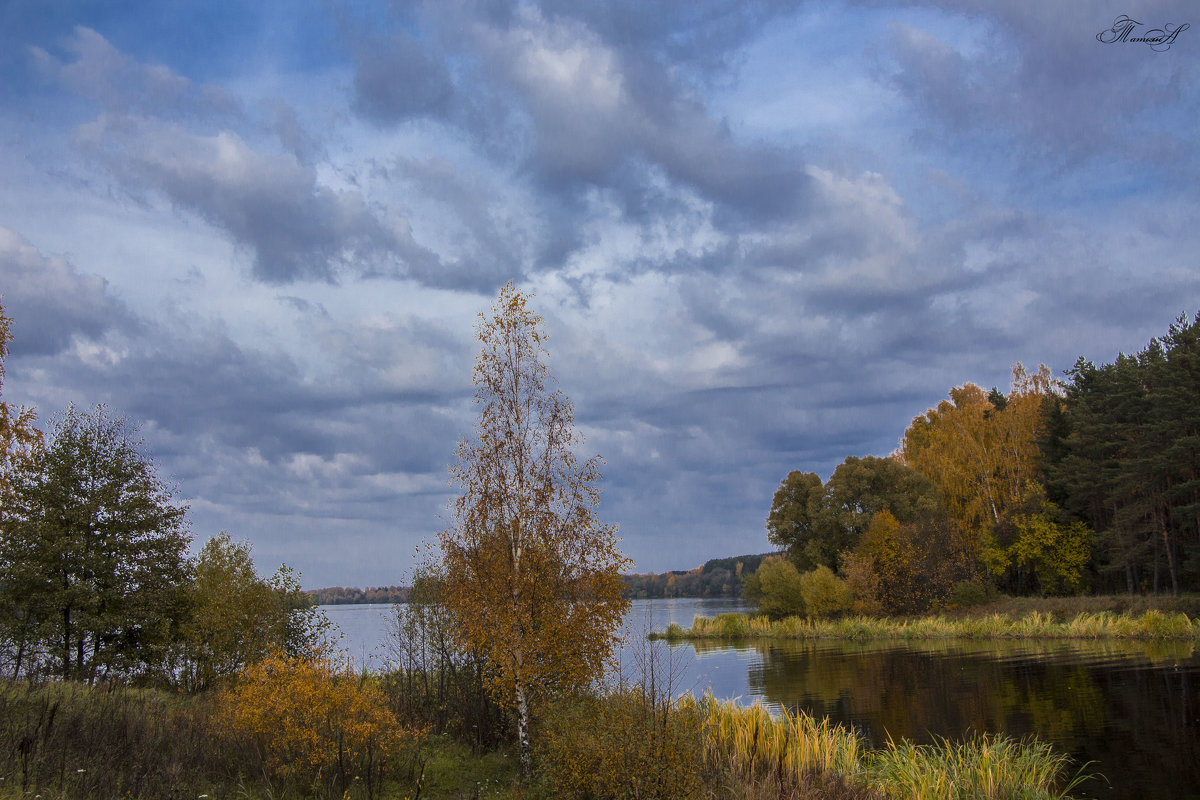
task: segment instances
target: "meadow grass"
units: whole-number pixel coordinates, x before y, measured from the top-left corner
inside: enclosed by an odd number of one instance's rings
[[[987,616],[955,617],[940,615],[910,619],[851,616],[838,619],[810,619],[791,617],[773,620],[761,615],[723,614],[713,618],[696,616],[690,629],[673,624],[664,633],[652,633],[651,638],[670,640],[739,639],[821,639],[853,641],[951,639],[1063,639],[1086,640],[1117,639],[1149,641],[1200,641],[1200,619],[1194,619],[1183,613],[1150,609],[1137,616],[1106,611],[1081,612],[1062,622],[1050,614],[1034,610],[1018,618],[997,612]]]

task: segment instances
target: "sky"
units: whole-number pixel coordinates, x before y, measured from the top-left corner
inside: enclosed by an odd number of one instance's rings
[[[249,543],[264,574],[286,561],[308,587],[403,584],[423,547],[448,525],[448,467],[457,441],[473,433],[474,325],[509,280],[544,318],[552,370],[587,441],[581,453],[605,458],[601,519],[616,524],[635,571],[689,569],[710,558],[770,550],[763,524],[776,486],[793,469],[828,475],[845,457],[891,454],[909,422],[965,382],[1006,389],[1016,361],[1064,372],[1081,356],[1100,363],[1139,349],[1200,302],[1200,7],[1188,1],[747,2],[743,0],[339,2],[335,0],[9,0],[0,7],[0,296],[14,327],[2,398],[36,408],[43,427],[68,405],[104,404],[136,425],[159,474],[188,502],[196,547],[221,530]],[[1132,41],[1152,29],[1187,25],[1168,45]],[[1122,15],[1137,23],[1123,41],[1111,32]]]

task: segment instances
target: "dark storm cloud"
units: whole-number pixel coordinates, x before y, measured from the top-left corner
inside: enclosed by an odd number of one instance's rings
[[[455,439],[466,428],[469,362],[464,339],[431,324],[390,317],[351,327],[334,325],[320,305],[285,296],[279,302],[307,332],[308,356],[337,366],[317,378],[285,352],[237,342],[222,324],[185,316],[156,321],[138,319],[112,296],[104,278],[83,274],[64,258],[46,256],[11,232],[0,227],[0,292],[15,335],[9,366],[8,397],[15,388],[21,402],[33,400],[43,418],[70,403],[84,407],[103,402],[141,427],[148,450],[164,475],[180,482],[186,495],[205,498],[204,507],[246,514],[289,514],[382,521],[394,518],[396,497],[429,496],[420,505],[440,505],[446,493],[445,471]]]
[[[810,182],[798,152],[775,144],[738,141],[724,122],[709,113],[695,80],[740,45],[770,12],[725,5],[712,9],[642,12],[627,20],[608,7],[504,7],[465,4],[429,9],[420,40],[402,32],[388,52],[400,73],[396,81],[374,81],[374,64],[381,61],[379,41],[364,33],[353,42],[359,110],[372,120],[400,120],[419,113],[432,114],[502,162],[513,163],[534,182],[548,227],[532,261],[539,268],[558,267],[582,246],[579,229],[594,210],[591,204],[597,188],[619,202],[620,215],[640,225],[672,220],[681,197],[691,195],[716,204],[729,231],[788,218],[805,211]],[[458,67],[451,79],[443,61],[429,62],[429,41],[435,40]],[[405,78],[412,68],[423,74],[414,84]],[[379,90],[364,93],[363,86],[378,84]],[[694,63],[695,75],[680,66]],[[432,81],[437,89],[429,90],[421,81]]]
[[[413,494],[445,495],[444,469],[461,422],[462,391],[433,385],[402,385],[419,360],[402,354],[424,347],[418,334],[405,341],[396,328],[387,345],[367,341],[357,364],[321,381],[311,380],[294,360],[281,353],[238,344],[218,325],[191,324],[149,330],[150,335],[124,340],[116,351],[99,358],[72,352],[22,357],[20,364],[25,373],[32,369],[54,378],[42,393],[84,406],[103,401],[141,426],[157,463],[192,494],[219,500],[224,507],[248,513],[292,513],[386,519],[397,496]],[[389,367],[396,369],[400,376],[384,374]]]
[[[14,358],[57,354],[71,346],[76,336],[97,342],[110,332],[135,332],[141,327],[134,314],[112,295],[107,281],[99,276],[81,274],[63,258],[45,256],[10,230],[0,227],[0,301],[5,307],[7,316],[14,321],[12,350]]]
[[[646,3],[636,0],[573,2],[569,0],[547,0],[541,7],[550,15],[577,19],[601,35],[606,41],[631,52],[650,53],[666,63],[691,65],[717,80],[729,68],[738,48],[760,32],[763,26],[784,13],[801,5],[795,0],[784,2],[747,2],[743,0],[718,0],[714,2],[695,2],[691,0],[672,0],[668,2]]]
[[[510,28],[480,30],[475,44],[532,122],[532,139],[526,165],[549,187],[576,191],[592,185],[620,188],[622,179],[632,175],[621,168],[632,161],[642,167],[633,173],[642,181],[657,168],[672,181],[742,216],[776,218],[797,212],[806,189],[803,166],[796,154],[773,146],[737,143],[723,122],[712,117],[697,93],[682,83],[662,64],[613,46],[582,23],[528,13]]]

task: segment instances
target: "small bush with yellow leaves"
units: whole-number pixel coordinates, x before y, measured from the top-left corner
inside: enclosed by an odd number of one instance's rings
[[[342,796],[352,787],[370,797],[378,796],[382,782],[409,764],[421,740],[423,732],[402,726],[390,709],[382,690],[367,678],[355,674],[349,664],[319,650],[296,658],[277,651],[243,671],[237,686],[221,695],[221,713],[231,735],[243,738],[254,746],[266,773],[279,780],[299,786],[335,785]]]

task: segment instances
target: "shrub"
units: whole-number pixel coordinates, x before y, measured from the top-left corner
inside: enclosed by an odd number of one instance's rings
[[[378,796],[380,784],[413,754],[421,732],[403,727],[388,706],[380,687],[354,674],[346,662],[339,663],[327,653],[318,650],[302,657],[290,657],[276,650],[263,660],[245,670],[237,687],[221,696],[221,713],[231,732],[252,742],[266,772],[285,783],[319,789],[322,782],[335,783],[343,796],[353,783],[361,785],[369,799]]]
[[[800,585],[804,606],[808,614],[813,617],[836,617],[852,610],[854,600],[852,590],[846,581],[835,576],[829,567],[822,565],[800,577]]]
[[[703,749],[700,718],[694,709],[685,709],[675,702],[639,689],[621,689],[603,696],[577,696],[561,698],[552,704],[539,727],[538,788],[546,797],[603,800],[610,798],[692,798],[700,793],[703,762]]]
[[[988,580],[980,578],[975,580],[959,581],[953,587],[947,599],[945,604],[948,609],[956,609],[967,608],[984,605],[996,599],[999,595],[994,585]]]
[[[881,593],[880,580],[871,558],[845,550],[840,556],[840,570],[850,589],[852,597],[852,612],[861,615],[876,616],[884,614],[884,608],[879,599]]]
[[[794,564],[785,558],[773,557],[764,560],[757,573],[760,598],[758,602],[760,610],[773,618],[803,614],[805,610],[800,575]]]

